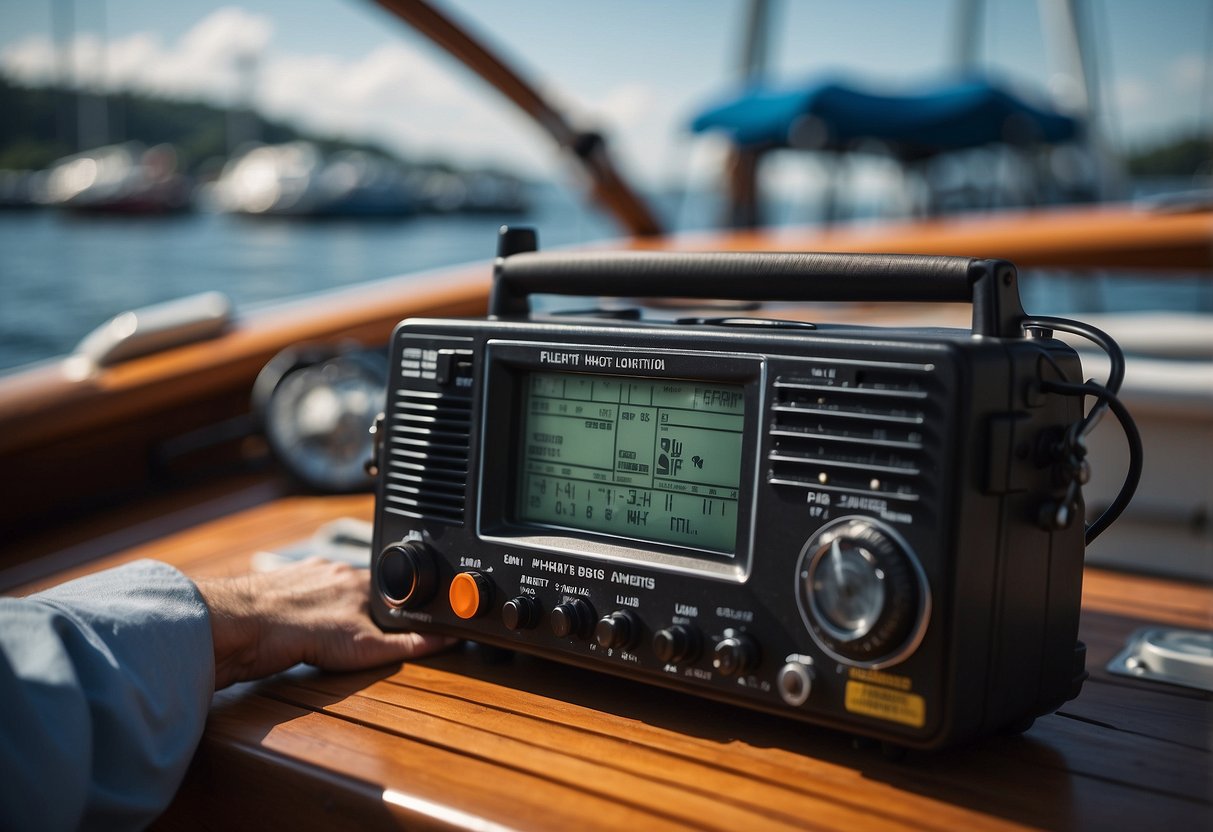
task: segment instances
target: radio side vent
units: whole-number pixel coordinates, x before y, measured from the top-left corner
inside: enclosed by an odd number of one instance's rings
[[[466,483],[468,467],[471,409],[470,395],[453,392],[436,392],[402,389],[398,391],[387,446],[387,465],[385,487],[385,510],[399,515],[455,525],[463,525]]]
[[[933,426],[937,424],[931,392],[935,382],[932,365],[897,364],[845,368],[845,372],[806,377],[782,376],[777,378],[769,432],[771,437],[768,480],[773,484],[832,492],[862,498],[871,497],[904,505],[920,502],[935,480],[932,450],[935,443]]]

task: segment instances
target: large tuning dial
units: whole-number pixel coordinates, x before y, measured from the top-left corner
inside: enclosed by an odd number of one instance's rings
[[[829,656],[849,665],[871,668],[887,667],[905,659],[916,649],[924,634],[930,610],[930,595],[924,571],[907,544],[893,530],[872,519],[854,516],[838,519],[819,530],[804,546],[797,567],[798,599],[803,617],[813,639]]]

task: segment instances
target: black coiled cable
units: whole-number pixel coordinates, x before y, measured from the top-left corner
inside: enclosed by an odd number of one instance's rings
[[[1092,341],[1106,353],[1111,364],[1108,381],[1104,385],[1091,380],[1082,384],[1048,381],[1043,381],[1040,386],[1043,391],[1065,395],[1097,397],[1098,401],[1076,426],[1074,439],[1082,439],[1091,431],[1106,410],[1111,409],[1120,424],[1128,443],[1129,461],[1125,479],[1115,499],[1097,519],[1085,528],[1085,541],[1088,546],[1118,518],[1133,497],[1140,480],[1144,458],[1140,434],[1130,414],[1117,397],[1125,372],[1125,360],[1122,350],[1111,337],[1097,328],[1084,323],[1062,318],[1042,316],[1025,318],[1021,323],[1024,328],[1052,329],[1078,335]]]

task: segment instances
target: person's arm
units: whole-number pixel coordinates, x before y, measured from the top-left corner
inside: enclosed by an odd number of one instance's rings
[[[0,598],[0,765],[5,781],[0,791],[0,826],[13,829],[68,829],[93,826],[132,828],[147,824],[162,810],[180,782],[201,733],[212,691],[214,667],[207,609],[193,584],[178,571],[162,563],[141,561],[62,585],[29,598]]]
[[[335,671],[365,668],[431,652],[455,640],[414,633],[383,633],[369,617],[369,579],[366,572],[342,563],[311,559],[273,571],[197,582],[198,588],[211,612],[210,620],[214,649],[216,690],[236,682],[260,678],[301,663]]]
[[[303,661],[334,670],[367,667],[429,652],[449,642],[442,638],[380,633],[367,616],[368,579],[364,571],[320,561],[308,561],[271,573],[193,582],[165,563],[141,561],[68,583],[28,598],[0,598],[0,768],[6,781],[0,791],[0,827],[5,829],[144,828],[167,806],[180,782],[202,732],[213,690],[234,682],[266,675]]]

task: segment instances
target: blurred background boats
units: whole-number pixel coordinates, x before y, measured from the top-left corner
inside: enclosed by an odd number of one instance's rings
[[[285,144],[253,147],[227,162],[217,180],[206,190],[204,199],[218,210],[251,215],[302,217],[397,217],[412,214],[417,206],[405,174],[383,159],[362,151],[341,151],[326,159],[312,143],[300,141]]]
[[[121,144],[105,146],[63,158],[54,162],[41,179],[33,197],[38,203],[74,211],[121,214],[150,215],[173,213],[191,208],[192,182],[177,169],[177,153],[171,145],[161,144],[146,149],[140,142],[126,142]]]
[[[0,209],[48,207],[84,212],[137,215],[152,215],[201,210],[245,215],[304,218],[399,218],[421,213],[481,213],[511,215],[528,211],[530,185],[519,177],[495,170],[457,170],[436,166],[407,166],[383,155],[360,149],[340,149],[327,153],[313,141],[297,140],[275,145],[247,144],[228,160],[208,159],[210,169],[223,164],[216,179],[198,183],[178,170],[177,151],[170,143],[147,148],[135,141],[101,147],[57,159],[45,171],[0,170]]]

